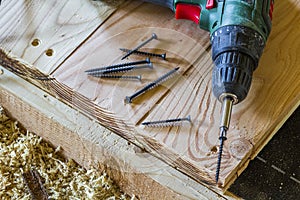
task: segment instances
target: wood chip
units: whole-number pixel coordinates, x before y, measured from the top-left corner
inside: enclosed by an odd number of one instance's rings
[[[29,190],[33,200],[47,200],[49,197],[43,185],[42,180],[37,170],[33,169],[29,171],[22,174],[24,175],[22,175],[26,185],[27,186]]]
[[[130,197],[122,192],[114,182],[109,177],[105,172],[96,168],[92,167],[88,169],[83,168],[74,161],[61,156],[62,147],[54,148],[40,137],[34,134],[20,128],[17,122],[5,115],[5,110],[0,106],[0,199],[67,199],[100,199],[133,200],[137,197]]]

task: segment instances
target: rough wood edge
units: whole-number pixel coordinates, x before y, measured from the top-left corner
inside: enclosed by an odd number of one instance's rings
[[[19,59],[15,57],[8,56],[6,52],[0,49],[1,65],[6,69],[33,83],[66,104],[79,110],[86,115],[96,120],[106,127],[110,128],[110,130],[132,143],[144,149],[148,152],[166,163],[175,169],[187,175],[199,183],[204,185],[215,191],[221,190],[221,188],[216,185],[212,177],[208,173],[206,169],[197,166],[189,161],[185,158],[180,156],[152,138],[139,133],[135,130],[133,125],[129,125],[119,118],[108,111],[104,110],[84,96],[74,91],[70,88],[54,79],[44,74],[25,61]]]
[[[123,190],[129,194],[135,194],[142,198],[153,199],[159,198],[164,199],[235,199],[227,195],[223,195],[221,191],[217,193],[191,179],[148,153],[142,152],[135,145],[128,145],[128,141],[109,131],[94,121],[56,99],[19,77],[4,69],[4,73],[0,78],[0,103],[11,112],[16,119],[20,121],[23,126],[29,130],[39,135],[57,146],[61,146],[66,157],[74,159],[77,162],[87,168],[92,165],[96,165],[101,169],[106,169],[111,177],[118,182]],[[67,146],[60,136],[66,136],[79,145],[79,148],[82,153],[78,154],[72,150],[73,145]],[[100,136],[100,142],[95,144],[89,140],[87,133],[90,131],[98,131]],[[50,130],[55,131],[53,134],[49,134]],[[140,166],[141,162],[144,165]]]

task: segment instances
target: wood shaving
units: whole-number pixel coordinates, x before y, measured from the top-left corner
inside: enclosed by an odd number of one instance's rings
[[[1,199],[32,199],[21,175],[25,172],[34,169],[40,174],[45,188],[48,194],[50,199],[71,199],[75,200],[84,199],[105,199],[109,200],[120,199],[135,199],[135,197],[130,198],[129,196],[121,192],[117,186],[107,175],[105,172],[101,174],[97,169],[85,169],[77,164],[72,160],[67,160],[59,155],[59,147],[55,149],[49,144],[42,140],[42,138],[32,133],[24,131],[19,128],[18,123],[13,121],[5,115],[2,108],[0,108],[0,195]]]

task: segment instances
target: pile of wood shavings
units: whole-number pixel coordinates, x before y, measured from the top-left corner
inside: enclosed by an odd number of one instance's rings
[[[127,195],[123,194],[113,183],[105,173],[101,174],[95,169],[86,170],[71,160],[66,160],[58,154],[59,149],[54,149],[40,137],[28,132],[24,133],[18,126],[17,122],[14,122],[5,115],[2,108],[0,108],[0,195],[1,199],[31,199],[31,196],[22,177],[23,173],[32,169],[37,170],[44,182],[43,184],[48,194],[50,199],[107,199],[111,200],[116,199],[130,199]]]

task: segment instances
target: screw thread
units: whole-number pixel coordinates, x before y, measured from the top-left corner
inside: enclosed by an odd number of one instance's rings
[[[133,51],[132,54],[141,55],[152,57],[158,57],[164,59],[162,60],[166,60],[166,53],[160,54],[153,53],[149,52],[140,51],[136,50],[137,51]],[[120,50],[125,52],[129,52],[132,50],[124,48],[120,48]]]
[[[141,75],[133,76],[116,75],[100,74],[95,74],[91,75],[91,76],[99,78],[115,79],[130,79],[137,80],[141,81],[142,77]]]
[[[99,68],[90,69],[85,71],[86,73],[95,72],[95,73],[105,70],[113,69],[115,68],[129,66],[133,66],[143,64],[150,64],[151,62],[149,58],[147,58],[144,60],[132,62],[128,62],[112,65],[107,66]]]
[[[132,103],[133,99],[134,99],[146,92],[154,88],[160,84],[161,83],[167,80],[173,76],[175,72],[179,69],[179,67],[172,70],[160,77],[156,80],[150,83],[136,92],[132,95],[130,96],[126,96],[125,101],[127,103]]]
[[[106,74],[117,73],[130,71],[139,69],[148,68],[152,69],[153,68],[153,64],[152,63],[148,63],[150,64],[139,66],[125,66],[117,67],[109,69],[99,70],[91,72],[86,73],[89,75]]]
[[[151,38],[148,39],[136,47],[130,51],[124,56],[120,59],[122,60],[126,58],[129,56],[135,51],[139,49],[147,44],[154,39],[157,39],[157,36],[154,32],[151,37]]]
[[[178,126],[182,125],[182,122],[186,121],[191,122],[190,116],[183,118],[179,118],[163,120],[155,121],[143,122],[142,125],[153,127],[159,127],[174,126]]]
[[[221,165],[222,156],[223,150],[224,141],[227,140],[226,136],[223,135],[226,135],[226,129],[223,127],[221,127],[221,131],[219,139],[220,139],[220,145],[218,157],[217,164],[215,179],[217,184],[219,180],[219,176]]]

